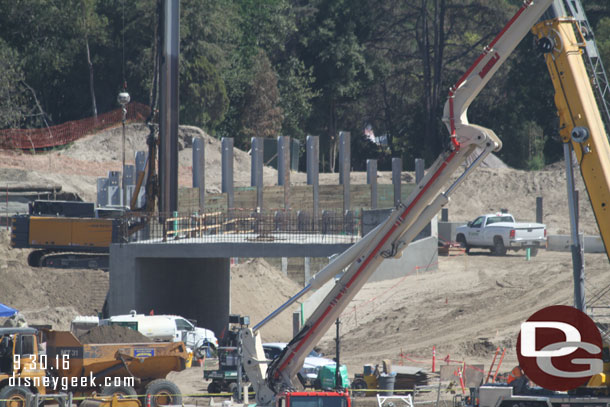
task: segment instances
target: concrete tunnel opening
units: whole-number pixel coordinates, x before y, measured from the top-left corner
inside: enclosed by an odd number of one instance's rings
[[[133,293],[134,299],[134,309],[139,313],[149,314],[153,310],[155,315],[166,314],[173,314],[196,320],[198,326],[213,330],[219,338],[227,324],[230,308],[230,269],[229,260],[225,258],[135,258],[135,285]],[[122,309],[122,313],[130,310]]]

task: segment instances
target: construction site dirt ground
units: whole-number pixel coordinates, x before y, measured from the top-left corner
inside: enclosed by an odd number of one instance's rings
[[[392,363],[419,367],[429,372],[432,364],[432,348],[436,346],[437,370],[445,358],[469,364],[482,364],[488,369],[497,348],[507,349],[500,372],[510,371],[517,363],[515,347],[520,324],[536,311],[546,306],[556,304],[573,305],[573,277],[570,253],[550,252],[543,250],[528,262],[523,252],[510,254],[504,257],[494,257],[483,251],[475,251],[469,256],[440,257],[437,271],[410,274],[402,278],[367,284],[341,318],[341,362],[347,364],[351,378],[356,373],[361,373],[363,364],[381,364],[382,359],[390,359]],[[586,258],[586,286],[588,298],[597,305],[609,305],[605,298],[595,301],[594,297],[609,285],[609,268],[606,254],[588,254]],[[202,381],[202,367],[195,367],[186,371],[171,374],[185,394],[198,394],[206,391],[207,382]],[[334,331],[327,334],[321,345],[322,351],[329,357],[335,356]],[[284,341],[291,336],[286,331]],[[246,308],[234,311],[247,312]]]
[[[512,253],[502,257],[491,256],[488,251],[475,251],[469,256],[439,257],[438,270],[422,273],[410,273],[399,279],[367,284],[341,317],[341,360],[348,365],[350,376],[362,372],[362,364],[378,364],[384,359],[429,370],[431,366],[432,346],[436,347],[437,367],[445,357],[470,364],[482,363],[488,368],[497,347],[507,348],[501,371],[508,371],[516,364],[515,343],[520,323],[535,311],[552,304],[572,305],[573,299],[572,266],[570,253],[542,251],[527,262],[524,252]],[[30,322],[68,329],[70,320],[77,314],[90,315],[101,309],[108,286],[108,274],[101,271],[75,270],[33,269],[27,266],[27,250],[9,249],[9,231],[0,232],[0,302],[21,310]],[[451,221],[468,221],[483,213],[508,208],[521,221],[533,221],[535,217],[535,199],[540,196],[544,198],[544,220],[550,233],[569,233],[569,228],[564,169],[559,162],[542,170],[529,172],[505,168],[481,168],[471,175],[455,193],[448,207]],[[85,200],[95,200],[95,180],[120,167],[120,133],[115,130],[90,136],[63,150],[33,155],[11,151],[0,151],[0,186],[33,183],[61,184],[64,190],[77,193]],[[232,267],[231,312],[249,315],[255,324],[298,290],[299,286],[262,260],[241,259],[240,264]],[[610,265],[606,254],[587,254],[585,258],[586,276],[586,295],[590,305],[607,306],[610,302],[604,295],[596,299],[610,284]],[[218,193],[220,182],[220,158],[219,141],[206,136],[206,190]],[[199,366],[171,375],[185,394],[200,394],[208,388]],[[288,341],[292,335],[292,314],[288,311],[263,331],[263,341]],[[580,226],[583,233],[598,235],[597,228],[585,193],[581,193]],[[249,156],[244,152],[236,152],[236,186],[249,186]],[[180,185],[190,186],[190,150],[187,137],[183,137],[180,164]],[[129,148],[144,150],[142,128],[130,128],[128,143]],[[319,347],[329,358],[334,356],[334,331],[327,334]],[[278,179],[274,169],[265,168],[265,183],[271,185]],[[338,183],[338,174],[321,174],[321,183]],[[364,183],[365,173],[353,173],[351,183]],[[300,173],[291,175],[293,183],[304,183],[305,174]],[[380,173],[379,182],[390,183],[390,173]],[[404,172],[403,178],[406,183],[412,179],[412,173]],[[577,189],[584,191],[582,180],[577,176]],[[190,132],[201,136],[202,131],[195,129]]]
[[[453,361],[464,361],[468,364],[482,363],[488,368],[497,347],[506,348],[506,354],[501,371],[508,371],[516,364],[515,345],[520,323],[534,312],[548,305],[557,304],[571,305],[573,301],[571,253],[541,251],[527,262],[523,251],[502,257],[491,256],[487,251],[473,251],[472,255],[439,257],[437,271],[406,274],[403,278],[366,284],[341,317],[341,361],[347,364],[350,375],[361,372],[363,364],[377,364],[388,358],[394,363],[420,367],[428,371],[431,367],[432,347],[436,347],[437,367],[446,356]],[[8,236],[5,231],[0,258],[0,296],[2,302],[22,310],[29,320],[36,323],[52,323],[59,329],[68,329],[70,319],[77,314],[90,314],[94,312],[95,301],[90,302],[87,298],[96,298],[95,290],[107,287],[107,273],[88,270],[31,269],[26,264],[24,251],[7,249]],[[240,298],[232,302],[232,312],[248,315],[255,324],[297,290],[299,286],[262,260],[249,260],[231,268],[232,298]],[[586,254],[586,289],[590,305],[608,306],[606,297],[595,300],[596,295],[608,287],[610,266],[605,254]],[[207,390],[207,382],[203,381],[202,367],[194,367],[171,375],[184,394],[199,394]],[[288,341],[291,336],[291,312],[287,312],[263,333],[263,341]],[[328,357],[334,357],[334,330],[327,334],[320,347]],[[97,301],[104,298],[97,294]]]

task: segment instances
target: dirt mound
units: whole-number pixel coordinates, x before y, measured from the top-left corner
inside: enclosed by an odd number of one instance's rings
[[[262,259],[253,259],[231,267],[231,312],[249,316],[253,327],[302,288],[279,270],[275,269]],[[266,342],[284,342],[292,338],[292,312],[300,309],[298,302],[278,316],[261,329],[262,336]]]
[[[565,175],[565,171],[560,168],[531,172],[506,168],[479,168],[462,183],[456,190],[447,206],[449,211],[449,220],[455,222],[472,220],[477,216],[482,214],[496,212],[503,208],[508,209],[518,221],[536,221],[536,197],[543,197],[543,221],[547,226],[547,234],[569,234],[570,230]],[[598,235],[599,232],[581,175],[576,171],[575,178],[575,184],[580,193],[580,231],[590,235]]]
[[[122,343],[149,343],[151,340],[139,332],[126,327],[115,325],[109,325],[105,326],[98,326],[91,329],[78,337],[81,343],[86,344]]]
[[[503,365],[509,369],[517,363],[515,345],[521,322],[540,309],[550,305],[573,305],[573,273],[570,253],[548,252],[543,250],[528,262],[522,252],[500,257],[490,256],[482,252],[469,255],[439,258],[439,271],[423,273],[414,273],[406,278],[369,283],[360,291],[341,317],[342,358],[351,372],[360,372],[364,363],[375,364],[384,359],[401,360],[401,353],[412,360],[407,362],[430,369],[432,347],[436,346],[437,361],[449,356],[451,360],[465,360],[469,363],[485,363],[488,367],[497,347],[506,348],[507,353]],[[608,288],[608,257],[604,254],[586,254],[586,280],[587,298],[591,300]],[[334,356],[334,330],[326,334],[322,346],[324,353]],[[603,296],[588,305],[607,306],[610,300]]]
[[[28,250],[14,249],[10,248],[10,232],[5,229],[0,229],[0,302],[19,310],[26,318],[28,323],[47,324],[52,324],[55,329],[69,329],[70,323],[75,315],[96,315],[102,308],[106,293],[108,289],[108,273],[98,270],[72,270],[37,268],[32,268],[27,265]]]

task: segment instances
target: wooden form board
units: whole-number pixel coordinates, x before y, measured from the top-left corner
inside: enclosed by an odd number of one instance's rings
[[[319,210],[343,211],[343,185],[319,185]],[[290,189],[290,208],[294,211],[303,210],[311,212],[313,208],[313,185],[293,185]],[[264,188],[263,195],[263,210],[270,211],[284,209],[284,186],[269,186]],[[370,185],[362,184],[352,184],[350,188],[351,210],[358,210],[362,208],[370,208]],[[178,205],[180,213],[196,211],[199,207],[199,193],[198,188],[180,188],[179,193],[179,200]],[[256,209],[256,187],[236,187],[234,193],[234,208]],[[205,194],[205,211],[227,211],[227,193],[217,193],[215,194]],[[378,208],[390,208],[394,206],[394,190],[392,184],[378,184]],[[404,202],[415,186],[414,184],[402,184],[401,195]]]

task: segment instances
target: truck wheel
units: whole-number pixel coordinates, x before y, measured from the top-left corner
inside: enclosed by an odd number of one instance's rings
[[[0,407],[27,407],[27,399],[28,395],[32,395],[31,390],[25,387],[21,386],[5,386],[0,392]]]
[[[470,253],[470,248],[467,243],[465,236],[461,234],[459,234],[456,238],[456,240],[465,251],[466,255]]]
[[[355,379],[352,383],[352,396],[355,397],[365,397],[366,395],[366,391],[357,391],[360,390],[367,389],[368,387],[366,382],[362,379]]]
[[[105,386],[99,394],[102,396],[112,396],[116,394],[120,397],[131,396],[137,396],[137,392],[133,387],[129,386]]]
[[[157,379],[149,383],[146,387],[146,403],[148,400],[148,396],[151,396],[150,403],[150,407],[158,407],[164,405],[178,405],[182,404],[182,396],[179,388],[171,381],[163,379]]]
[[[238,388],[237,383],[233,382],[234,383],[230,383],[228,388],[228,392],[232,394],[234,402],[235,401],[239,401],[238,398]]]
[[[207,392],[211,394],[216,394],[221,392],[222,390],[221,386],[217,381],[213,381],[208,385],[207,390]]]
[[[495,238],[494,236],[494,241],[493,254],[498,256],[502,256],[506,255],[507,251],[506,247],[504,245],[502,238],[498,236],[496,236]]]
[[[530,247],[530,256],[533,257],[537,256],[539,249],[538,247]]]

